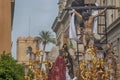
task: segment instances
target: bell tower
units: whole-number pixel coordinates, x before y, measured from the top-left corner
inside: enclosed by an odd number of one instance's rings
[[[36,51],[39,47],[39,43],[40,44],[38,39],[37,38],[27,37],[28,38],[23,37],[19,37],[17,40],[17,59],[19,63],[26,63],[27,64],[29,60],[29,58],[27,52],[27,51],[29,48],[30,47],[33,53],[36,53]]]

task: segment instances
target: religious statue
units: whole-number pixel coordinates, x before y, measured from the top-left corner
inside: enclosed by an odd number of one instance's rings
[[[64,44],[63,46],[63,50],[66,63],[66,66],[68,70],[68,75],[69,73],[71,80],[74,76],[73,63],[73,62],[72,58],[68,50],[67,44]]]
[[[59,50],[59,55],[53,65],[49,76],[48,79],[49,80],[66,80],[66,64],[65,60],[63,56],[63,51],[61,50]]]
[[[88,12],[82,12],[81,14],[79,13],[74,9],[72,10],[74,14],[75,12],[76,15],[79,19],[80,23],[84,23],[84,25],[83,32],[84,30],[82,37],[83,35],[82,40],[83,44],[86,49],[89,42],[94,40],[94,35],[92,31],[93,26],[94,22],[94,18],[98,17],[99,16],[104,13],[107,9],[106,7],[105,9],[100,12],[97,14],[93,16],[94,15],[92,15]]]

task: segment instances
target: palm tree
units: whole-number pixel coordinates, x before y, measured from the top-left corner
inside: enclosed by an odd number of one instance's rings
[[[43,50],[45,50],[47,44],[51,43],[55,44],[55,39],[53,37],[52,33],[48,31],[42,31],[39,33],[43,47]]]
[[[42,42],[43,47],[43,51],[45,51],[46,47],[47,44],[51,43],[55,44],[55,38],[53,38],[53,36],[51,32],[47,31],[42,31],[39,33],[41,44]],[[42,54],[41,60],[40,69],[42,66],[43,56]]]

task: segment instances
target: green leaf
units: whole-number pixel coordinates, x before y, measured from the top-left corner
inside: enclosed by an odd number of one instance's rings
[[[16,60],[13,59],[15,58],[11,58],[13,57],[4,52],[0,57],[0,80],[24,80],[24,66],[22,64],[18,64]]]

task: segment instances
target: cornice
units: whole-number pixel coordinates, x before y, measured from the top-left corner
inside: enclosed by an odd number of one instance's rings
[[[59,25],[67,18],[65,17],[69,15],[68,11],[63,10],[61,14],[55,18],[55,20],[52,26],[52,30],[55,32],[56,32],[59,26]],[[70,5],[72,1],[73,0],[67,0],[67,2],[66,7],[70,6]]]
[[[56,32],[56,30],[58,26],[58,25],[60,22],[59,18],[57,17],[56,17],[53,23],[52,28],[53,31]]]

